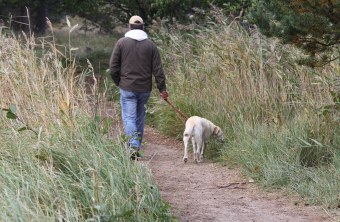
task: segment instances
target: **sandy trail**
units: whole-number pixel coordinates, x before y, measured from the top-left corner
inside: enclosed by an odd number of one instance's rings
[[[336,221],[334,215],[331,216],[319,207],[311,206],[305,206],[299,199],[282,195],[278,193],[271,193],[262,191],[253,183],[249,183],[249,180],[241,177],[238,170],[224,167],[206,160],[203,163],[195,164],[189,151],[189,158],[188,163],[184,164],[182,159],[183,155],[182,142],[174,139],[164,137],[151,128],[146,126],[145,133],[145,137],[144,156],[142,161],[148,164],[154,176],[154,178],[164,200],[171,204],[172,208],[172,213],[184,222],[211,222],[215,221],[222,222],[246,222],[250,221],[255,222],[271,222],[282,221],[307,222]]]

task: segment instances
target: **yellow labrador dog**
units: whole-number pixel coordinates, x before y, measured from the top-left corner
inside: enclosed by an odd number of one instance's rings
[[[223,138],[223,133],[221,129],[210,121],[204,118],[197,116],[193,116],[186,120],[185,129],[183,134],[184,150],[184,155],[183,159],[186,163],[188,159],[188,145],[190,138],[192,141],[194,160],[197,162],[201,162],[203,158],[203,153],[209,139],[212,135],[216,136],[218,140],[223,141],[224,137]]]

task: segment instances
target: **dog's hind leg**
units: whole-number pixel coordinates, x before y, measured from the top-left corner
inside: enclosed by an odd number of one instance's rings
[[[204,141],[203,143],[202,139],[198,139],[196,142],[196,147],[195,158],[197,163],[200,162],[201,162],[201,153],[204,147]]]
[[[184,154],[183,161],[186,162],[187,162],[188,158],[188,145],[190,137],[188,134],[184,134],[183,138],[184,146]]]

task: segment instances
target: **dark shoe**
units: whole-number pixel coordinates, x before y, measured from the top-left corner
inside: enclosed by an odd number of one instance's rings
[[[141,158],[142,157],[138,151],[134,151],[131,155],[130,159],[132,160],[136,160],[139,161]]]

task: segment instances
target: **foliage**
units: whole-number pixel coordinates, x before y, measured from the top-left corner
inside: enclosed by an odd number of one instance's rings
[[[323,1],[311,0],[269,0],[271,1],[258,0],[250,16],[255,24],[260,28],[262,32],[268,36],[273,36],[278,37],[285,43],[292,44],[304,50],[309,56],[300,58],[300,63],[308,65],[313,67],[322,66],[332,61],[339,59],[340,29],[340,2],[336,0]]]
[[[0,3],[0,17],[3,17],[3,20],[6,21],[11,28],[23,30],[28,33],[28,32],[33,31],[40,34],[44,34],[47,27],[46,22],[46,18],[50,14],[54,15],[58,13],[56,6],[59,4],[60,0],[26,0],[22,1],[18,0],[2,0]]]
[[[147,24],[152,24],[152,20],[157,19],[168,19],[171,23],[172,19],[183,22],[190,21],[191,17],[189,16],[196,14],[195,16],[206,17],[212,4],[217,7],[223,7],[226,13],[239,13],[242,7],[249,4],[250,0],[235,0],[227,2],[220,0],[215,1],[207,0],[203,1],[191,0],[147,0],[133,1],[129,0],[109,1],[84,1],[80,2],[72,0],[67,0],[64,4],[66,9],[73,9],[68,11],[68,13],[74,13],[101,24],[103,28],[111,28],[115,24],[110,24],[111,21],[119,22],[126,24],[129,18],[133,15],[140,15],[145,20]]]
[[[187,0],[183,1],[179,0],[169,1],[163,0],[155,1],[155,14],[153,17],[159,16],[161,18],[166,18],[170,19],[174,18],[181,22],[184,22],[192,20],[197,23],[199,23],[199,19],[205,20],[209,15],[210,10],[212,6],[222,8],[226,14],[237,14],[241,11],[242,7],[245,7],[250,4],[250,0],[235,0],[226,2],[222,0],[210,1],[205,1]]]
[[[338,179],[340,175],[339,160],[339,150],[335,148],[340,141],[340,137],[335,135],[336,143],[330,146],[316,141],[322,138],[314,139],[310,138],[308,132],[310,127],[306,120],[297,118],[295,121],[287,122],[287,126],[280,128],[260,125],[253,127],[248,125],[244,125],[240,122],[236,129],[240,132],[236,136],[235,140],[229,141],[228,147],[222,151],[222,156],[227,160],[242,164],[242,168],[244,173],[255,180],[266,189],[283,189],[296,192],[301,195],[308,204],[322,205],[328,208],[336,209],[339,204],[338,196],[340,192]],[[339,128],[336,130],[339,135]]]
[[[0,112],[2,111],[6,112],[6,116],[8,119],[12,119],[16,120],[22,124],[24,126],[22,126],[18,129],[19,133],[21,131],[27,130],[30,130],[36,134],[37,135],[38,133],[26,124],[17,116],[16,111],[16,106],[13,104],[11,104],[9,108],[0,108]]]
[[[195,26],[182,30],[176,25],[170,29],[170,33],[160,33],[155,39],[160,47],[168,82],[169,100],[188,116],[197,115],[207,118],[221,127],[225,133],[226,143],[220,144],[210,141],[207,150],[215,150],[214,155],[224,163],[240,165],[244,173],[268,189],[281,188],[296,192],[302,195],[308,203],[321,204],[333,208],[339,206],[339,182],[333,178],[339,178],[340,167],[339,162],[340,132],[338,107],[339,77],[338,64],[333,62],[322,68],[312,68],[296,64],[296,59],[301,56],[301,51],[290,45],[283,45],[276,39],[267,39],[255,30],[250,35],[236,22],[229,23],[210,23],[209,27]],[[149,109],[152,114],[152,123],[164,132],[174,134],[181,139],[185,124],[166,103],[156,101],[154,106]],[[322,188],[327,185],[327,192]]]
[[[0,202],[1,210],[0,215],[1,221],[20,221],[24,220],[35,221],[49,221],[54,220],[77,221],[171,221],[168,205],[161,201],[159,191],[152,181],[151,174],[146,168],[138,164],[131,164],[124,146],[118,145],[117,141],[104,139],[98,134],[93,119],[87,119],[82,116],[76,122],[77,128],[75,136],[71,136],[66,128],[52,128],[48,136],[41,136],[39,142],[28,134],[14,134],[1,125],[0,130],[1,134],[0,183],[2,198]]]
[[[162,201],[158,190],[152,180],[150,171],[144,166],[130,161],[126,146],[120,135],[118,117],[114,105],[108,103],[103,92],[99,93],[92,67],[82,70],[76,69],[75,61],[68,49],[65,53],[56,48],[56,43],[47,38],[36,39],[32,36],[23,36],[20,42],[15,36],[7,37],[0,34],[0,108],[0,187],[0,221],[172,221],[173,219],[169,212],[169,205]],[[37,133],[33,134],[28,130],[18,130],[23,124],[32,127]],[[95,83],[91,86],[85,84],[88,76],[93,77]],[[111,113],[109,117],[104,115],[109,109]],[[70,42],[66,48],[72,50]]]
[[[223,9],[226,14],[238,14],[244,8],[250,4],[251,0],[235,0],[226,2],[221,0],[214,1],[208,0],[203,1],[191,0],[170,0],[140,0],[136,1],[128,0],[109,1],[105,0],[96,0],[98,1],[88,0],[81,1],[75,0],[41,0],[37,1],[31,0],[20,1],[14,0],[5,0],[0,3],[0,15],[6,13],[5,20],[13,19],[14,24],[19,23],[22,29],[26,30],[30,28],[40,33],[44,33],[46,28],[46,16],[53,22],[59,19],[66,14],[71,15],[77,15],[99,26],[102,30],[111,31],[116,26],[121,24],[125,25],[130,17],[135,14],[139,15],[145,20],[147,25],[153,24],[153,20],[167,20],[171,22],[175,20],[182,22],[203,22],[209,15],[209,10],[211,6],[224,8]],[[8,18],[14,16],[14,18]]]

